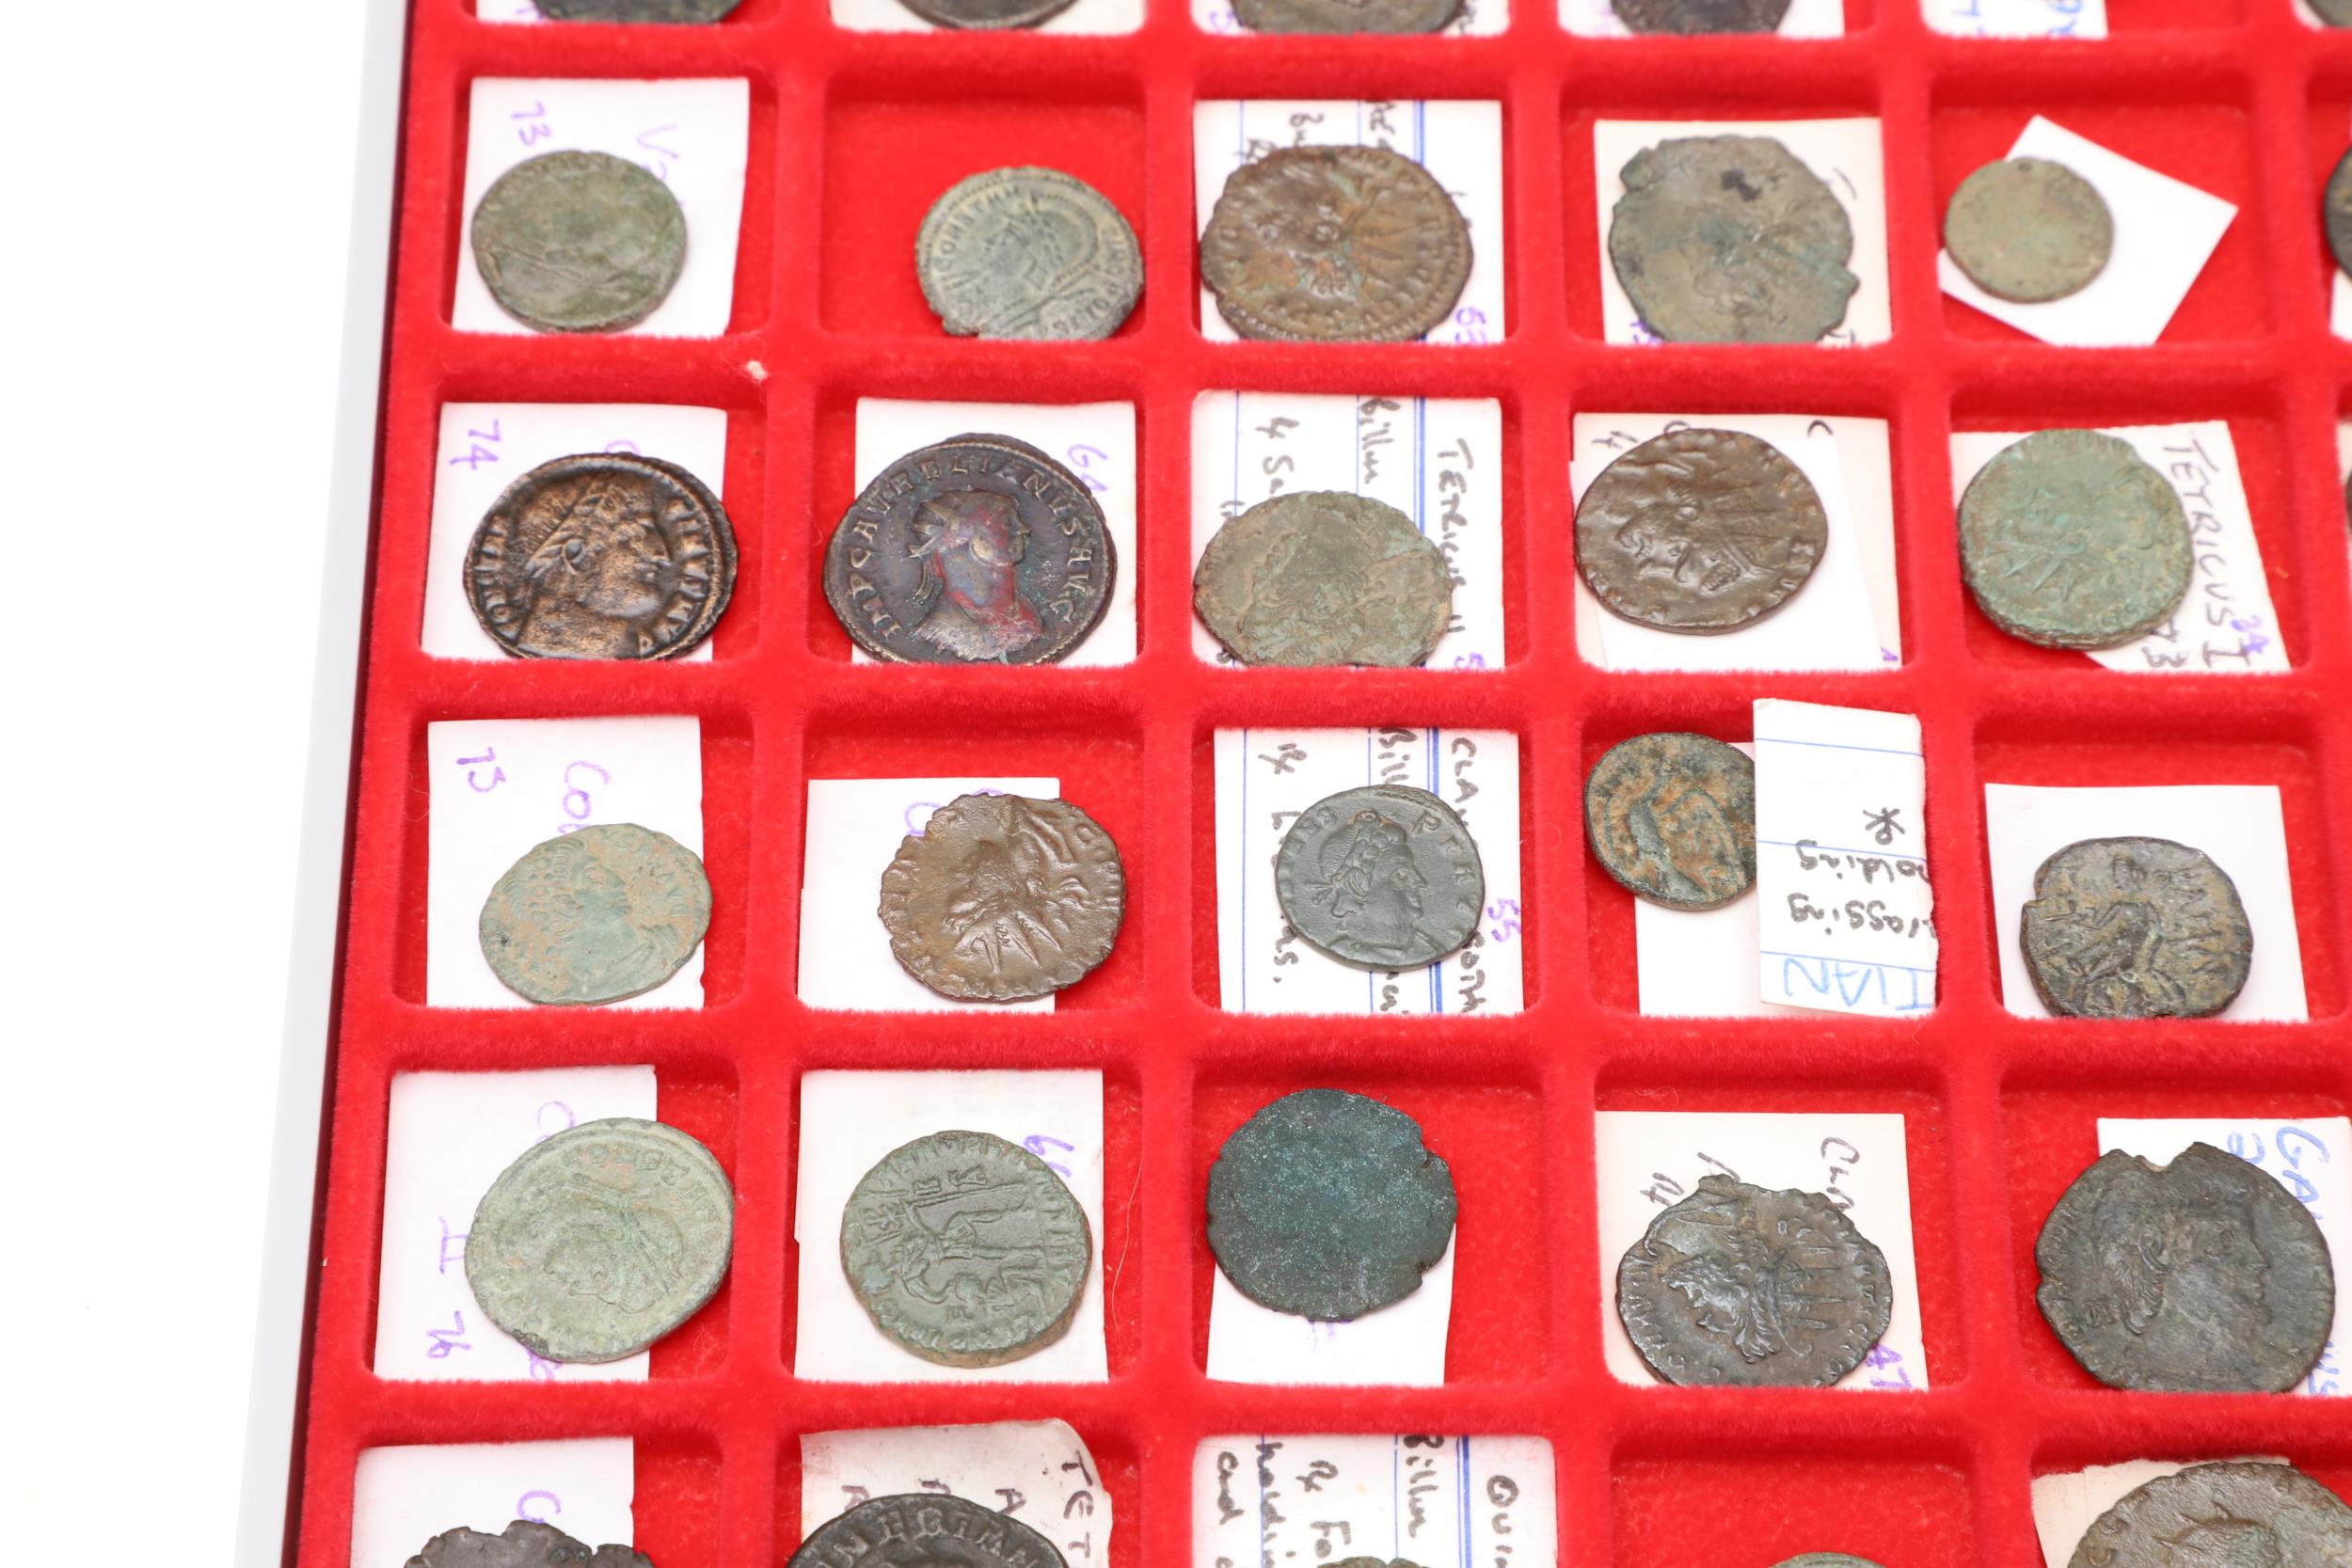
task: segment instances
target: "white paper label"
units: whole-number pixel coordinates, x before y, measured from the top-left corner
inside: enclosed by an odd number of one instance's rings
[[[1315,1321],[1263,1306],[1237,1291],[1221,1268],[1213,1270],[1207,1374],[1212,1380],[1279,1385],[1435,1386],[1443,1384],[1455,1250],[1450,1242],[1442,1257],[1423,1274],[1420,1287],[1398,1302],[1346,1322]]]
[[[1549,1442],[1530,1435],[1237,1434],[1207,1438],[1197,1449],[1192,1481],[1194,1562],[1286,1568],[1364,1556],[1414,1562],[1423,1568],[1552,1568],[1557,1561],[1553,1454]]]
[[[361,1451],[355,1466],[351,1568],[403,1568],[431,1538],[461,1527],[497,1535],[516,1518],[541,1520],[591,1545],[633,1544],[634,1444],[628,1436],[547,1441],[371,1448]]]
[[[1963,37],[2011,39],[2103,39],[2108,35],[2105,0],[1920,0],[1927,25],[1935,32]]]
[[[1099,1568],[1109,1561],[1113,1501],[1083,1440],[1065,1421],[1050,1420],[814,1433],[802,1437],[801,1534],[804,1538],[848,1508],[874,1497],[930,1491],[945,1493],[983,1505],[1038,1530],[1054,1543],[1068,1568]]]

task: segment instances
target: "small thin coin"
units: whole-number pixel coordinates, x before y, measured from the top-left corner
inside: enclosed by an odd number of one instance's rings
[[[733,1193],[723,1167],[699,1140],[660,1121],[617,1117],[582,1123],[537,1143],[510,1164],[482,1197],[468,1234],[464,1259],[469,1284],[483,1311],[501,1328],[544,1360],[607,1363],[642,1352],[687,1321],[713,1296],[726,1274],[731,1253]]]
[[[2280,1182],[2246,1161],[2200,1141],[2164,1165],[2119,1150],[2106,1153],[2075,1179],[2049,1213],[2037,1243],[2038,1305],[2057,1336],[2088,1372],[2109,1386],[2137,1390],[2280,1392],[2296,1386],[2318,1360],[2329,1338],[2335,1301],[2329,1249],[2312,1213]]]
[[[668,835],[632,824],[596,824],[548,839],[525,853],[493,886],[479,918],[479,940],[485,958],[501,983],[529,1000],[543,1005],[602,1005],[649,991],[675,974],[705,937],[711,911],[711,891],[700,858]]]
[[[1476,845],[1456,812],[1432,793],[1406,786],[1381,784],[1343,790],[1318,800],[1292,823],[1278,849],[1275,866],[1278,899],[1289,926],[1311,946],[1343,964],[1369,970],[1398,970],[1429,964],[1459,949],[1474,932],[1484,900],[1483,864]]]
[[[1662,1381],[1682,1386],[1829,1386],[1860,1365],[1891,1322],[1891,1280],[1883,1255],[1825,1196],[1801,1191],[1761,1189],[1722,1175],[1709,1175],[1688,1196],[1659,1213],[1620,1262],[1616,1291],[1617,1312],[1643,1362]]]
[[[900,0],[910,11],[940,27],[961,30],[1018,29],[1035,27],[1069,8],[1075,0]]]
[[[2335,165],[2325,186],[2323,208],[2324,226],[2328,245],[2338,268],[2352,276],[2352,151],[2347,151]],[[2352,0],[2345,0],[2347,11],[2352,13]]]
[[[1458,1203],[1448,1164],[1426,1148],[1421,1128],[1411,1117],[1372,1097],[1318,1087],[1289,1094],[1258,1110],[1222,1147],[1207,1179],[1207,1237],[1221,1271],[1245,1296],[1269,1308],[1319,1321],[1351,1321],[1410,1295],[1452,1243]]]
[[[1954,192],[1945,214],[1944,242],[1952,260],[1974,283],[1996,298],[2018,303],[2048,303],[2077,293],[2104,272],[2113,249],[2113,214],[2094,185],[2065,165],[2042,158],[2016,157],[1988,163],[1974,170]]]
[[[1777,30],[1789,7],[1789,0],[1610,0],[1615,16],[1634,34],[1685,36],[1771,33]]]
[[[1258,33],[1335,35],[1362,34],[1405,35],[1438,33],[1459,13],[1461,0],[1234,0],[1234,14],[1244,28]]]
[[[1453,583],[1443,554],[1403,513],[1380,501],[1346,493],[1301,491],[1273,497],[1224,523],[1206,546],[1194,575],[1194,604],[1204,624],[1234,658],[1248,665],[1407,667],[1425,662],[1449,626]]]
[[[2155,1479],[2126,1494],[2087,1528],[2069,1560],[2068,1568],[2343,1568],[2352,1561],[2352,1507],[2317,1481],[2287,1464],[2243,1461],[2196,1465]]]
[[[996,1366],[1028,1356],[1064,1337],[1084,1293],[1092,1252],[1091,1228],[1077,1199],[1042,1158],[985,1132],[944,1131],[909,1142],[883,1157],[859,1180],[843,1211],[840,1242],[841,1267],[855,1295],[884,1337],[914,1355],[936,1364],[966,1368]]]
[[[717,23],[736,9],[742,0],[534,0],[540,13],[550,20],[561,21],[675,24],[705,24]]]
[[[1808,582],[1827,546],[1827,518],[1818,493],[1801,469],[1772,444],[1737,431],[1686,428],[1664,433],[1621,454],[1592,481],[1575,512],[1577,569],[1599,604],[1621,618],[1668,632],[1707,636],[1735,631],[1779,610]]]
[[[2030,977],[2044,1005],[2057,1016],[2103,1019],[2201,1018],[2219,1014],[2235,998],[2250,973],[2254,936],[2243,904],[2229,875],[2201,851],[2171,841],[2146,836],[2080,840],[2049,856],[2034,873],[2034,896],[2021,909],[2019,940]]]
[[[628,1546],[610,1544],[593,1548],[551,1526],[537,1521],[516,1519],[496,1535],[461,1527],[436,1536],[408,1560],[404,1568],[655,1568],[650,1559]]]
[[[853,1562],[864,1568],[1066,1568],[1062,1557],[1049,1539],[1013,1518],[951,1495],[935,1491],[879,1497],[853,1507],[810,1532],[789,1560],[788,1568],[837,1568]]]
[[[1056,169],[1016,166],[974,174],[951,187],[931,206],[917,233],[916,263],[919,281],[930,305],[950,335],[1036,341],[1098,341],[1113,335],[1131,313],[1142,287],[1143,272],[1137,238],[1119,209],[1089,184]]]
[[[1276,150],[1231,174],[1214,208],[1200,244],[1200,273],[1225,320],[1246,339],[1316,341],[1400,341],[1420,339],[1449,318],[1468,280],[1473,257],[1468,225],[1442,186],[1419,163],[1383,148],[1327,145]]]
[[[1584,785],[1584,814],[1588,841],[1598,863],[1613,880],[1644,899],[1673,910],[1698,911],[1719,908],[1745,895],[1756,875],[1754,764],[1746,754],[1721,741],[1693,734],[1668,732],[1636,736],[1613,747],[1597,762]]]
[[[2057,429],[2032,433],[1996,454],[1968,483],[1958,507],[1962,564],[1971,594],[1986,616],[2008,634],[2045,646],[2085,650],[2120,646],[2153,630],[2171,617],[2187,593],[2193,571],[2191,534],[2181,499],[2169,483],[2120,437],[2090,430]]]
[[[688,235],[684,212],[666,183],[634,163],[602,152],[569,150],[542,154],[514,166],[490,185],[475,208],[470,231],[475,262],[494,300],[513,317],[536,330],[554,332],[611,332],[629,326],[650,315],[669,294],[684,266]]]

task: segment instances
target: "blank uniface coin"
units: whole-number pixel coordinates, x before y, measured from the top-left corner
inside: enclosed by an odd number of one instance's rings
[[[1434,794],[1402,785],[1375,785],[1338,792],[1316,802],[1293,822],[1276,854],[1276,888],[1285,920],[1309,945],[1346,965],[1371,970],[1403,969],[1429,964],[1459,949],[1472,936],[1484,900],[1483,866],[1476,845],[1458,816]]]
[[[634,163],[601,152],[568,150],[542,154],[516,165],[493,182],[476,206],[471,224],[471,244],[477,266],[493,297],[511,316],[538,331],[613,332],[642,321],[664,301],[683,269],[687,242],[686,216],[666,183]]]
[[[1195,572],[1193,602],[1204,624],[1235,659],[1249,665],[1328,666],[1333,665],[1415,666],[1426,661],[1446,630],[1452,614],[1452,579],[1442,553],[1404,514],[1382,502],[1346,493],[1293,492],[1265,500],[1226,522],[1211,539]]]
[[[2171,841],[2142,836],[2081,840],[2051,855],[2035,872],[2034,895],[2020,911],[2020,943],[2036,992],[2057,1016],[2112,1019],[2210,1017],[2226,1009],[2249,975],[2254,937],[2244,907],[2228,874],[2200,850]]]
[[[1585,832],[1597,860],[1611,878],[1639,896],[1667,908],[1694,911],[1717,908],[1741,897],[1754,883],[1756,873],[1754,763],[1736,748],[1709,737],[1681,732],[1636,736],[1611,748],[1589,773],[1584,791]]]
[[[2112,250],[2114,230],[2111,212],[2096,188],[2070,167],[2051,160],[2026,157],[2006,159],[1980,166],[1961,183],[1947,205],[1943,232],[1947,250],[1963,273],[1990,295],[2016,303],[2043,303],[2078,293],[2104,271]]]
[[[2341,1568],[2352,1560],[2352,1509],[2326,1486],[2289,1465],[2257,1462],[2224,1462],[2191,1465],[2141,1485],[2113,1505],[2088,1528],[2069,1560],[2068,1568]]]
[[[677,972],[707,933],[711,905],[710,889],[700,859],[672,837],[633,824],[599,824],[547,840],[527,852],[494,885],[479,917],[479,938],[484,956],[500,980],[516,993],[542,1005],[600,1005],[637,995],[658,987]]]
[[[916,271],[927,299],[949,334],[992,339],[1090,341],[1107,338],[1126,320],[1142,290],[1143,273],[1137,238],[1118,208],[1089,185],[1056,169],[1023,166],[988,170],[963,180],[943,194],[925,217],[916,241]]]
[[[1234,14],[1244,27],[1253,32],[1276,34],[1428,34],[1442,30],[1457,15],[1461,0],[1234,0]]]

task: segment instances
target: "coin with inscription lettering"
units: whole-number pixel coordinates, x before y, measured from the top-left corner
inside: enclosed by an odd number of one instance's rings
[[[2352,1507],[2313,1478],[2286,1464],[2236,1461],[2194,1465],[2149,1481],[2122,1497],[2086,1529],[2069,1560],[2068,1568],[2341,1568],[2352,1561]]]
[[[1614,13],[1632,34],[1684,36],[1770,33],[1778,30],[1791,0],[1610,0]]]
[[[1353,34],[1427,34],[1440,31],[1458,15],[1462,0],[1233,0],[1234,16],[1246,29],[1259,33],[1335,35]]]
[[[658,1121],[617,1117],[580,1124],[533,1145],[504,1170],[481,1199],[465,1243],[466,1276],[479,1307],[497,1325],[544,1360],[608,1363],[641,1352],[686,1322],[712,1297],[727,1272],[731,1253],[733,1194],[725,1174],[711,1152],[690,1134]]]
[[[1667,908],[1692,911],[1719,908],[1745,895],[1756,875],[1754,764],[1748,756],[1726,743],[1693,734],[1669,732],[1635,736],[1610,748],[1588,774],[1583,796],[1587,839],[1598,863],[1611,878],[1642,898]]]
[[[2034,872],[2034,895],[2020,910],[2019,942],[2035,990],[2057,1016],[2103,1019],[2203,1018],[2221,1013],[2236,996],[2250,973],[2254,936],[2244,906],[2229,875],[2201,851],[2171,841],[2146,836],[2080,840],[2054,853]]]
[[[2327,243],[2337,266],[2347,275],[2352,275],[2352,151],[2347,151],[2335,165],[2326,183],[2323,203],[2323,220]],[[2352,13],[2352,0],[2344,0],[2348,15]]]
[[[709,885],[700,858],[668,835],[633,824],[595,824],[546,840],[526,852],[493,886],[479,917],[479,942],[489,967],[504,985],[532,1002],[547,1005],[600,1005],[637,995],[661,985],[680,969],[707,932],[712,905]]]
[[[1469,278],[1473,255],[1468,225],[1441,184],[1417,162],[1384,148],[1349,145],[1281,148],[1232,171],[1215,205],[1200,243],[1200,273],[1227,324],[1246,339],[1319,341],[1400,341],[1420,339],[1450,317]]]
[[[2282,1391],[2299,1384],[2325,1350],[2333,1320],[2335,1297],[2328,1247],[2311,1212],[2278,1180],[2244,1160],[2199,1141],[2164,1165],[2121,1150],[2107,1152],[2077,1177],[2051,1211],[2038,1240],[2039,1308],[2061,1341],[2090,1374],[2112,1387],[2164,1391]]]
[[[1666,632],[1709,636],[1736,630],[1779,610],[1807,583],[1827,546],[1827,518],[1818,493],[1801,469],[1770,442],[1729,430],[1683,428],[1660,435],[1617,456],[1587,487],[1574,515],[1577,569],[1598,602],[1616,616]]]
[[[1676,342],[1817,342],[1842,322],[1860,280],[1848,267],[1854,246],[1848,213],[1828,185],[1778,140],[1747,135],[1669,139],[1638,152],[1619,172],[1624,190],[1613,209],[1607,246],[1613,268],[1643,324],[1660,338]]]
[[[925,1361],[962,1368],[991,1367],[1024,1358],[1063,1338],[1084,1294],[1092,1249],[1090,1227],[1079,1202],[1046,1162],[1029,1150],[989,1133],[958,1130],[934,1132],[896,1148],[862,1176],[844,1208],[840,1237],[842,1269],[859,1301],[886,1338]]]
[[[929,210],[916,237],[916,270],[925,296],[949,334],[992,339],[1092,341],[1107,338],[1128,318],[1141,291],[1143,273],[1137,238],[1119,209],[1091,186],[1057,169],[1014,166],[974,174],[949,188]]]
[[[688,238],[685,214],[666,183],[633,162],[599,151],[565,150],[537,155],[513,166],[489,186],[475,208],[469,231],[476,266],[493,297],[509,315],[538,331],[612,332],[632,325],[651,314],[668,295],[683,269]]]
[[[2091,430],[2054,429],[2030,434],[1998,452],[1970,480],[1958,507],[1963,571],[1975,601],[1990,620],[2015,638],[2047,646],[2084,650],[2115,647],[2145,635],[2170,619],[2189,590],[2194,552],[2187,516],[2175,488],[2122,438]]]
[[[1289,926],[1311,946],[1346,965],[1378,972],[1427,965],[1461,948],[1474,933],[1484,900],[1483,864],[1477,846],[1458,815],[1436,795],[1410,786],[1381,784],[1343,790],[1314,802],[1292,823],[1276,853],[1277,897]]]
[[[788,1568],[1065,1568],[1063,1558],[1048,1539],[1016,1519],[945,1492],[921,1492],[876,1497],[859,1504],[811,1531],[789,1559]]]
[[[961,30],[1015,29],[1035,27],[1069,8],[1075,0],[901,0],[908,9],[937,26]]]
[[[1406,515],[1382,501],[1347,493],[1301,491],[1274,496],[1224,523],[1207,544],[1194,575],[1194,604],[1202,621],[1229,653],[1244,664],[1304,666],[1360,665],[1402,667],[1424,663],[1451,623],[1453,584],[1444,555]]]
[[[1376,1099],[1342,1090],[1314,1087],[1287,1095],[1263,1107],[1225,1141],[1208,1176],[1207,1239],[1221,1271],[1245,1296],[1269,1308],[1319,1321],[1350,1321],[1410,1295],[1451,1245],[1457,1213],[1457,1197],[1448,1163],[1428,1149],[1415,1119]]]
[[[2079,292],[2103,272],[2112,252],[2114,230],[2112,214],[2096,187],[2067,166],[2046,158],[2014,157],[1983,164],[1963,180],[1947,203],[1943,236],[1947,254],[1971,281],[1996,298],[2023,304],[2055,301]]]
[[[607,1544],[593,1548],[553,1527],[539,1521],[516,1519],[496,1535],[462,1527],[436,1536],[406,1561],[404,1568],[655,1568],[650,1559],[626,1545]]]
[[[1645,1364],[1660,1380],[1682,1386],[1828,1386],[1860,1365],[1891,1322],[1892,1282],[1883,1255],[1826,1196],[1812,1192],[1761,1189],[1723,1175],[1709,1175],[1688,1196],[1659,1213],[1619,1263],[1616,1290],[1617,1314]]]
[[[534,0],[540,13],[550,20],[564,21],[676,24],[704,24],[719,22],[737,8],[742,0]]]

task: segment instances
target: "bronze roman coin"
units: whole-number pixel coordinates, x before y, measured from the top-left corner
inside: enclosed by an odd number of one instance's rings
[[[479,917],[479,942],[485,959],[502,984],[535,1004],[600,1005],[640,994],[664,983],[680,969],[706,934],[712,906],[709,887],[701,860],[673,837],[633,824],[596,824],[548,839],[525,853],[494,885]]]
[[[947,1493],[928,1491],[877,1497],[860,1503],[809,1533],[790,1558],[788,1568],[1065,1568],[1063,1558],[1049,1539],[1020,1521]]]
[[[902,0],[909,10],[940,27],[961,30],[993,30],[1034,27],[1069,8],[1074,0]]]
[[[1670,909],[1698,911],[1719,908],[1745,895],[1756,879],[1754,763],[1736,748],[1704,736],[1671,732],[1636,736],[1609,749],[1588,775],[1583,795],[1586,835],[1597,862],[1613,879],[1642,898]]]
[[[2077,293],[2103,273],[2113,248],[2113,215],[2095,186],[2060,162],[2022,156],[1984,164],[1968,176],[1955,191],[1947,208],[1943,233],[1947,251],[1963,273],[1989,295],[2017,303],[2047,303]]]
[[[1225,523],[1209,541],[1194,575],[1195,610],[1224,648],[1243,664],[1305,666],[1359,665],[1419,666],[1430,657],[1451,621],[1453,584],[1443,554],[1404,514],[1382,502],[1345,492],[1292,492],[1264,500]]]
[[[716,23],[733,11],[742,0],[534,0],[540,12],[549,20],[676,24],[701,24]]]
[[[2352,0],[2309,0],[2311,9],[2324,25],[2336,28],[2352,27]]]
[[[516,1519],[497,1535],[461,1527],[436,1536],[407,1560],[404,1568],[655,1568],[650,1559],[628,1546],[609,1544],[592,1549],[556,1528],[539,1521]]]
[[[471,245],[478,269],[495,301],[517,321],[539,331],[611,332],[634,325],[652,313],[667,296],[683,269],[688,237],[684,212],[665,182],[632,162],[602,152],[569,150],[542,154],[514,166],[495,181],[478,202],[471,222]]]
[[[1611,0],[1613,12],[1632,34],[1682,36],[1772,33],[1777,30],[1789,7],[1789,0]]]
[[[2254,939],[2243,903],[2226,872],[2200,850],[2168,840],[2141,836],[2081,840],[2051,855],[2035,872],[2034,895],[2020,911],[2020,943],[2036,992],[2057,1016],[2108,1019],[2201,1018],[2220,1014],[2235,997],[2249,975]]]
[[[2335,165],[2324,188],[2323,217],[2327,243],[2337,266],[2347,274],[2352,274],[2352,151],[2347,151]],[[2346,0],[2347,8],[2352,10],[2352,0]]]
[[[1367,970],[1398,970],[1429,964],[1461,948],[1474,933],[1484,901],[1483,864],[1475,843],[1458,815],[1435,795],[1409,786],[1380,784],[1341,791],[1317,801],[1292,823],[1277,851],[1275,870],[1278,899],[1287,923],[1309,945],[1342,963]]]
[[[1117,207],[1086,182],[1055,169],[1016,166],[976,173],[949,188],[930,209],[916,237],[916,268],[925,296],[948,334],[992,339],[1092,341],[1107,338],[1128,318],[1144,282],[1140,250],[1135,233]]]
[[[2341,1568],[2352,1561],[2352,1507],[2321,1483],[2289,1465],[2243,1461],[2196,1465],[2149,1481],[2120,1499],[2088,1528],[2068,1561],[2068,1568]]]
[[[1458,15],[1461,0],[1234,0],[1234,13],[1243,26],[1254,32],[1275,34],[1426,34],[1440,31]]]

